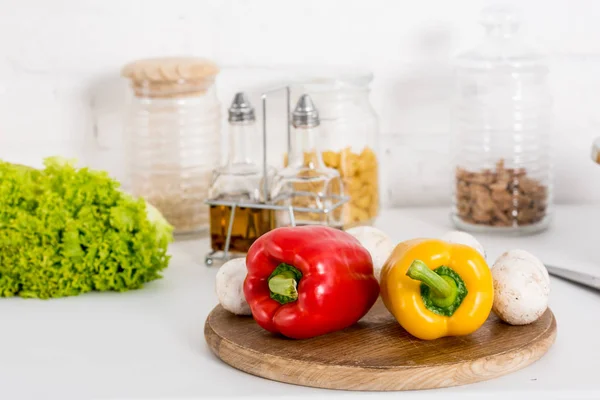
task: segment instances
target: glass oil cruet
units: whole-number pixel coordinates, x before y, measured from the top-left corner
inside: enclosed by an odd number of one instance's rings
[[[228,112],[229,132],[229,146],[227,163],[214,171],[212,183],[209,193],[210,200],[220,200],[246,204],[253,203],[259,203],[263,201],[261,187],[263,176],[263,170],[255,160],[261,152],[255,147],[261,142],[256,127],[255,111],[244,93],[236,93]],[[251,245],[257,238],[271,229],[271,210],[245,207],[235,207],[229,250],[232,253],[246,253]],[[211,247],[213,251],[224,251],[226,242],[232,208],[226,205],[210,205],[210,223]]]
[[[276,226],[290,226],[294,221],[297,226],[321,224],[342,229],[342,208],[328,212],[343,193],[342,183],[339,172],[335,169],[326,167],[323,161],[319,144],[319,129],[320,121],[318,111],[309,95],[303,94],[298,101],[291,118],[292,126],[290,141],[290,151],[287,162],[287,166],[279,171],[272,180],[271,193],[271,202],[278,206],[294,207],[293,220],[289,212],[280,210],[275,212],[275,220]]]

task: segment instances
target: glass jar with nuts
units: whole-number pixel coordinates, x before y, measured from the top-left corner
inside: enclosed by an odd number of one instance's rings
[[[486,31],[485,40],[481,45],[460,55],[456,60],[457,106],[454,113],[456,120],[456,162],[454,171],[453,220],[460,229],[514,233],[531,233],[545,229],[550,221],[552,201],[552,164],[550,148],[551,116],[551,98],[547,82],[548,68],[543,57],[529,47],[519,34],[519,15],[505,6],[484,8],[480,20]]]
[[[342,222],[345,229],[355,226],[371,224],[378,215],[380,203],[379,194],[379,178],[377,150],[378,142],[378,119],[369,99],[370,87],[373,77],[370,73],[353,73],[348,75],[330,74],[320,75],[316,74],[300,83],[291,86],[293,96],[308,92],[318,106],[321,120],[319,145],[323,162],[326,167],[337,170],[342,180],[344,193],[350,199],[342,208]]]

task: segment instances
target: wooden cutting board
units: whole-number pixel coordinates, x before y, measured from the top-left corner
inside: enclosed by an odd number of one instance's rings
[[[294,340],[274,335],[260,328],[251,317],[238,317],[218,306],[209,315],[205,324],[205,338],[212,351],[227,364],[251,374],[277,381],[313,387],[335,389],[373,391],[412,390],[448,387],[473,383],[505,375],[525,367],[542,357],[554,342],[557,329],[556,320],[550,309],[535,323],[525,326],[510,326],[502,322],[492,313],[485,324],[477,331],[469,336],[444,338],[432,341],[424,341],[414,338],[401,328],[379,301],[368,315],[355,325],[345,330],[307,340]]]

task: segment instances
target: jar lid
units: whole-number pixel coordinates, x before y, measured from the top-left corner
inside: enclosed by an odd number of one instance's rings
[[[480,22],[486,33],[483,42],[471,49],[460,53],[455,57],[454,61],[459,69],[487,71],[499,67],[510,73],[510,69],[505,68],[509,67],[521,71],[531,71],[541,74],[548,74],[548,69],[546,56],[528,44],[527,38],[520,33],[521,19],[521,12],[519,8],[505,4],[487,6],[481,11]]]
[[[121,71],[121,76],[130,79],[136,96],[141,97],[178,97],[203,94],[212,83],[219,70],[215,63],[204,58],[186,57],[164,57],[137,60],[124,66]]]

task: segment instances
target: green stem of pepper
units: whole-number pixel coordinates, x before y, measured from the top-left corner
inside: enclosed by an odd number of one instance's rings
[[[282,304],[289,303],[298,300],[298,294],[297,287],[302,275],[300,271],[294,267],[288,264],[282,263],[272,272],[268,279],[268,284],[270,291],[270,297]]]
[[[421,281],[431,289],[436,296],[442,298],[451,297],[456,291],[455,287],[453,288],[451,284],[441,276],[432,271],[422,260],[414,260],[408,270],[406,275],[415,280]]]
[[[429,269],[425,263],[419,260],[414,260],[406,274],[411,278],[422,282],[421,289],[421,293],[425,306],[431,311],[444,316],[451,316],[461,304],[468,292],[464,282],[458,274],[448,267],[443,266],[433,270]]]

